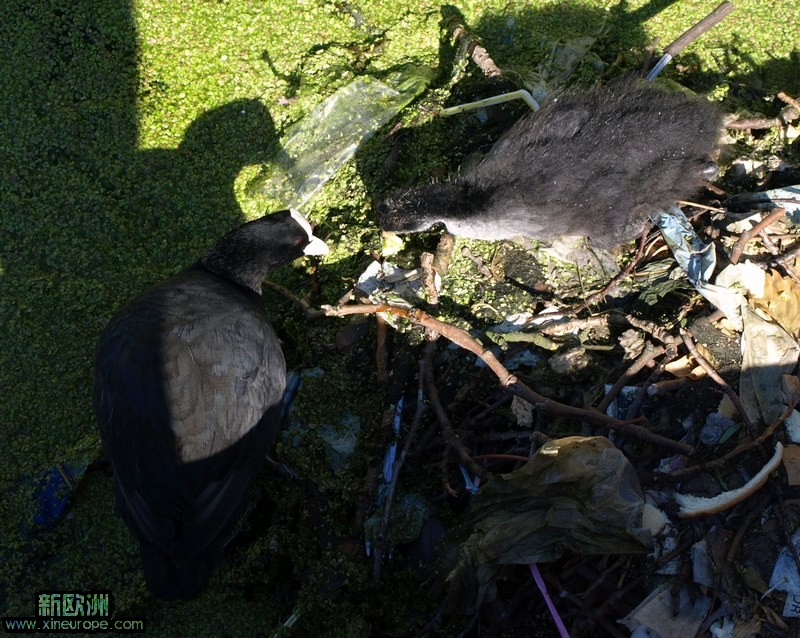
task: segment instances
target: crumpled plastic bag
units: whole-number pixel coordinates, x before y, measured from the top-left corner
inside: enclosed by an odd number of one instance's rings
[[[355,153],[359,146],[424,90],[433,75],[432,70],[426,67],[410,67],[402,72],[393,74],[381,81],[369,76],[360,77],[336,91],[301,120],[289,127],[280,152],[266,172],[250,181],[246,189],[251,196],[259,195],[278,201],[283,205],[299,208],[313,196]]]
[[[716,256],[713,244],[704,244],[697,235],[682,210],[675,205],[670,205],[652,215],[653,221],[658,225],[677,262],[686,273],[689,280],[695,286],[709,282],[716,267]]]
[[[745,207],[750,210],[757,209],[770,209],[780,206],[786,210],[787,216],[794,224],[800,223],[800,184],[770,190],[751,193],[739,193],[725,201],[725,206],[736,207]]]
[[[420,268],[412,270],[405,270],[386,260],[380,262],[373,260],[358,278],[356,288],[368,297],[373,304],[388,303],[405,308],[412,308],[414,304],[425,301],[425,292],[421,280],[422,272]]]
[[[682,210],[675,205],[670,205],[653,215],[652,219],[659,227],[665,240],[678,264],[701,295],[724,313],[737,330],[742,331],[741,305],[745,302],[741,291],[726,286],[710,283],[717,264],[714,244],[704,244],[696,234]]]
[[[780,326],[749,305],[744,293],[745,289],[757,297],[763,294],[764,273],[757,266],[743,262],[728,266],[717,275],[714,284],[710,282],[717,264],[713,244],[706,245],[700,241],[682,211],[676,206],[670,206],[654,216],[654,222],[658,224],[677,262],[686,273],[689,280],[705,298],[722,311],[735,328],[741,332],[743,360],[740,377],[740,396],[751,420],[772,423],[783,411],[784,407],[779,394],[774,389],[780,386],[781,378],[795,367],[800,351],[797,341]],[[794,187],[780,191],[782,205],[789,206]],[[761,292],[754,283],[761,281]],[[768,191],[765,195],[778,193],[778,191]]]
[[[780,325],[772,321],[760,310],[751,306],[744,297],[744,291],[755,297],[763,296],[765,272],[750,262],[741,262],[727,267],[715,277],[717,284],[741,296],[740,309],[742,329],[741,346],[743,358],[740,375],[739,394],[750,419],[770,424],[784,412],[785,404],[776,389],[781,387],[782,375],[792,372],[800,355],[800,344]]]
[[[586,555],[648,551],[651,547],[650,532],[641,527],[644,498],[635,471],[623,454],[607,438],[574,436],[550,441],[541,447],[525,466],[515,472],[495,477],[477,493],[473,501],[471,515],[472,534],[465,545],[477,552],[481,562],[500,564],[524,564],[557,560],[568,551]]]
[[[469,536],[461,547],[461,561],[448,578],[458,588],[472,589],[475,583],[469,583],[469,572],[477,574],[478,602],[491,595],[493,576],[500,565],[537,563],[557,560],[569,551],[584,555],[646,552],[652,549],[651,532],[642,526],[644,497],[634,469],[622,453],[607,438],[575,436],[549,441],[534,454],[525,466],[514,472],[493,477],[474,497],[467,532]]]
[[[677,638],[696,635],[698,630],[707,616],[711,606],[711,600],[706,596],[691,596],[687,588],[681,588],[675,601],[671,585],[667,583],[655,589],[626,617],[617,621],[634,631],[634,636],[650,636],[654,634],[662,638]],[[641,628],[637,634],[637,628]]]

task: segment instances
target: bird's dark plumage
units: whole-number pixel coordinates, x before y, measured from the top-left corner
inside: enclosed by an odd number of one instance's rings
[[[262,281],[270,271],[303,255],[326,252],[324,244],[311,234],[310,225],[295,211],[282,211],[238,227],[212,247],[204,257],[193,266],[143,293],[115,314],[100,337],[96,353],[94,404],[103,443],[114,470],[117,500],[127,524],[140,541],[144,573],[149,589],[160,598],[194,598],[207,582],[221,558],[224,540],[246,503],[246,490],[263,464],[279,427],[285,381],[285,363],[280,343],[268,320],[260,293]]]
[[[709,156],[715,148],[722,124],[720,115],[709,103],[678,93],[666,92],[648,84],[622,83],[581,93],[566,93],[547,102],[540,111],[525,116],[500,139],[478,166],[453,180],[405,190],[377,206],[378,224],[385,230],[400,232],[422,231],[441,221],[452,234],[487,240],[509,239],[521,236],[546,240],[568,235],[589,237],[598,245],[609,247],[628,241],[645,228],[647,215],[656,208],[693,195],[707,173]]]

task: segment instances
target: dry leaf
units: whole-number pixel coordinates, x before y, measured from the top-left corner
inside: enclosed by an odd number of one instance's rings
[[[751,298],[752,306],[766,313],[794,337],[800,336],[800,288],[790,277],[783,277],[775,271],[769,271],[765,274],[763,296]]]
[[[692,355],[688,354],[680,358],[670,362],[664,366],[664,370],[677,378],[689,377],[692,381],[705,377],[707,373],[703,367],[699,365]],[[713,356],[703,344],[696,343],[699,354],[714,366],[715,364]]]
[[[664,366],[664,370],[669,373],[678,378],[689,377],[695,365],[691,357],[685,354],[684,356],[668,363]]]

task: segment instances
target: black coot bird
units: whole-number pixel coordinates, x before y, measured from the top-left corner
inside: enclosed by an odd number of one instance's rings
[[[269,272],[305,254],[324,254],[328,247],[312,234],[310,225],[298,212],[284,210],[245,224],[223,237],[193,266],[144,292],[116,313],[102,333],[97,347],[93,401],[104,447],[113,468],[117,501],[125,520],[140,542],[143,568],[149,590],[165,599],[192,599],[202,590],[221,558],[223,543],[246,504],[246,490],[263,464],[279,427],[285,380],[285,363],[280,342],[269,322],[261,295],[261,284]]]
[[[453,180],[405,190],[377,206],[377,218],[380,228],[400,233],[422,231],[441,221],[450,233],[476,239],[495,240],[525,237],[548,240],[564,236],[583,236],[604,247],[613,247],[635,237],[646,228],[648,215],[657,208],[694,195],[704,177],[715,174],[715,165],[708,160],[715,148],[722,123],[721,114],[707,102],[642,83],[621,83],[580,93],[567,93],[549,100],[540,111],[524,116],[497,142],[478,166]]]

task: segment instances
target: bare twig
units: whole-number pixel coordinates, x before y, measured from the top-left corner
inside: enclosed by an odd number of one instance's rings
[[[653,443],[685,455],[690,455],[693,451],[692,446],[658,435],[632,423],[618,420],[593,409],[588,410],[567,405],[549,399],[537,393],[520,381],[501,364],[492,352],[485,348],[463,329],[440,321],[417,309],[406,309],[384,304],[378,305],[357,305],[336,307],[324,306],[323,310],[330,316],[344,316],[352,314],[390,313],[404,318],[417,325],[432,328],[449,340],[479,357],[498,378],[502,386],[512,393],[534,405],[540,410],[556,415],[575,418],[600,426],[619,430],[630,436]]]
[[[263,283],[272,290],[283,296],[296,306],[303,310],[305,318],[310,320],[317,319],[325,316],[324,311],[313,308],[306,300],[298,297],[281,285],[266,279]]]
[[[476,443],[487,442],[502,442],[511,440],[530,439],[532,435],[532,431],[508,431],[500,432],[493,431],[475,436],[470,440]]]
[[[487,365],[498,377],[504,387],[516,382],[516,377],[507,371],[492,353],[469,335],[465,330],[438,320],[418,309],[408,309],[386,304],[371,305],[352,305],[335,307],[323,306],[322,310],[329,316],[345,316],[353,314],[373,314],[384,313],[401,317],[423,327],[428,327],[432,328],[451,341],[468,350],[483,360]]]
[[[469,417],[469,424],[481,423],[486,417],[494,412],[499,408],[512,401],[513,398],[507,394],[503,393],[499,398],[476,415]]]
[[[582,598],[572,593],[566,588],[561,585],[559,581],[554,575],[550,575],[548,579],[553,587],[559,590],[558,597],[572,604],[577,609],[581,615],[585,616],[590,624],[592,634],[598,635],[602,628],[602,634],[611,638],[625,638],[628,633],[622,631],[612,622],[606,617],[600,614]]]
[[[732,130],[738,130],[767,129],[782,126],[783,124],[780,118],[746,118],[732,121],[727,123],[725,127]]]
[[[442,480],[444,490],[452,497],[457,498],[460,496],[459,492],[450,485],[448,471],[448,462],[447,453],[450,448],[446,446],[440,461],[440,469]]]
[[[585,298],[575,310],[576,312],[582,309],[589,309],[591,305],[601,301],[609,294],[623,281],[631,274],[634,269],[641,261],[644,255],[649,229],[643,232],[639,239],[639,243],[637,253],[624,269],[609,281],[603,289],[592,294]]]
[[[447,22],[446,27],[451,34],[461,45],[465,47],[467,53],[475,64],[483,71],[485,77],[491,78],[498,77],[502,77],[502,71],[497,67],[484,47],[480,44],[479,40],[469,33],[466,27],[461,21],[461,16],[455,15],[450,18]]]
[[[427,297],[427,308],[433,314],[437,314],[439,307],[439,288],[443,279],[447,273],[455,242],[454,236],[445,232],[440,238],[435,254],[423,252],[421,256],[422,281]],[[438,338],[438,334],[430,328],[426,328],[425,336],[428,341],[433,341]]]
[[[774,431],[789,417],[794,409],[793,403],[786,408],[782,414],[759,435],[752,441],[741,444],[723,456],[708,462],[695,466],[685,468],[662,474],[662,476],[666,476],[677,479],[699,472],[715,468],[726,464],[733,459],[742,454],[751,452],[758,446],[773,435]]]
[[[776,95],[789,105],[775,118],[753,118],[736,120],[729,122],[725,125],[727,129],[739,130],[762,129],[780,127],[786,126],[792,122],[800,116],[800,107],[797,100],[787,95],[786,93],[781,92]]]
[[[800,246],[797,246],[788,251],[781,256],[777,257],[766,262],[770,266],[777,266],[775,265],[785,266],[799,257],[800,257]]]
[[[676,346],[676,338],[665,328],[653,322],[637,318],[630,315],[623,315],[629,324],[649,334],[662,343],[667,350]]]
[[[800,285],[800,276],[795,273],[792,269],[785,267],[781,269],[783,273],[790,278],[797,284]]]
[[[643,383],[637,395],[628,407],[625,417],[628,420],[633,419],[638,413],[645,398],[648,394],[649,389],[663,374],[666,366],[676,358],[678,354],[678,350],[676,344],[665,348],[665,353],[660,362],[651,373],[647,380]]]
[[[761,230],[758,235],[767,251],[774,256],[780,256],[780,250],[776,244],[772,241],[770,237],[765,230]]]
[[[465,246],[462,249],[462,255],[471,260],[482,275],[489,279],[493,279],[494,275],[488,267],[484,264],[482,257],[473,255],[473,254],[469,248]]]
[[[719,386],[729,398],[737,411],[751,437],[756,437],[755,428],[737,394],[733,389],[719,374],[714,368],[699,352],[694,343],[694,339],[692,333],[686,329],[680,329],[680,334],[685,345],[694,359]]]
[[[547,315],[541,315],[538,317],[544,321],[534,326],[538,331],[551,336],[563,336],[574,332],[577,330],[603,330],[613,322],[618,320],[618,316],[611,314],[597,314],[580,318],[576,317],[570,318],[560,317],[547,321]],[[619,319],[620,326],[624,322]]]
[[[664,396],[672,393],[680,389],[688,383],[689,379],[688,377],[680,377],[682,378],[664,380],[649,384],[647,387],[647,393],[651,396]]]
[[[783,101],[791,107],[796,113],[795,117],[800,117],[800,102],[795,98],[790,96],[784,92],[778,92],[777,97]]]
[[[769,497],[763,497],[758,501],[754,501],[753,505],[745,518],[739,524],[737,531],[729,545],[725,558],[726,563],[730,564],[734,561],[744,535],[757,518],[761,517],[769,502]]]
[[[481,460],[511,460],[525,463],[529,461],[529,457],[515,454],[499,453],[494,453],[490,454],[474,455],[472,459],[476,461]]]
[[[698,38],[724,19],[733,9],[733,5],[729,2],[724,2],[719,5],[709,14],[686,31],[674,41],[665,49],[665,53],[673,57],[677,55]]]
[[[530,332],[520,332],[498,333],[491,331],[486,331],[486,336],[501,343],[530,343],[539,348],[555,352],[564,345],[564,341],[555,340],[538,331]]]
[[[376,315],[376,350],[375,354],[376,368],[376,373],[377,381],[384,386],[388,381],[389,377],[388,368],[388,355],[386,343],[388,332],[387,322],[382,315]]]
[[[602,412],[605,412],[625,385],[643,368],[649,364],[657,357],[665,353],[665,349],[660,346],[655,346],[648,341],[642,353],[628,368],[620,377],[598,405],[597,409]]]
[[[446,413],[440,401],[437,387],[436,387],[431,366],[427,366],[424,372],[425,389],[442,430],[445,440],[446,438],[447,444],[444,456],[446,457],[447,449],[452,448],[457,454],[460,460],[473,475],[480,476],[483,480],[487,476],[486,471],[475,463],[466,448],[456,434]],[[447,486],[447,481],[445,477],[445,486]]]
[[[343,294],[337,301],[337,305],[342,305],[347,303],[354,299],[354,290],[355,289],[351,288]]]
[[[655,37],[650,44],[646,46],[646,54],[639,71],[639,77],[646,77],[648,70],[651,66],[656,51],[660,44],[660,37]]]
[[[641,573],[630,581],[625,586],[615,588],[609,595],[604,603],[594,610],[597,615],[602,617],[611,612],[616,604],[632,591],[637,588],[641,588],[645,580],[651,576],[651,572],[653,572],[667,564],[680,555],[685,552],[696,542],[690,533],[673,551],[663,555],[654,562],[648,571]]]
[[[440,238],[434,256],[433,266],[438,275],[443,279],[447,273],[455,244],[455,237],[449,233],[443,233]]]
[[[422,284],[425,291],[429,310],[434,313],[438,312],[439,298],[439,291],[436,282],[436,273],[434,269],[434,254],[427,252],[423,252],[420,257],[422,273]]]
[[[427,252],[423,252],[420,259],[422,274],[422,282],[427,298],[427,309],[433,314],[438,314],[439,306],[439,290],[437,284],[437,274],[434,268],[434,255]],[[438,337],[438,333],[430,328],[425,328],[425,339],[429,342],[435,341]]]
[[[800,246],[796,246],[782,255],[777,255],[765,262],[755,262],[755,265],[764,270],[768,270],[775,269],[784,275],[789,277],[800,286],[800,276],[788,265],[797,259],[800,254]]]
[[[698,208],[704,211],[711,211],[721,213],[725,213],[726,209],[719,207],[711,206],[704,204],[699,203],[686,200],[677,200],[677,204],[682,207],[685,206],[689,207]]]
[[[751,229],[743,232],[731,251],[730,260],[732,264],[737,264],[742,254],[747,243],[760,232],[785,215],[785,209],[778,207],[771,210],[770,213]]]

